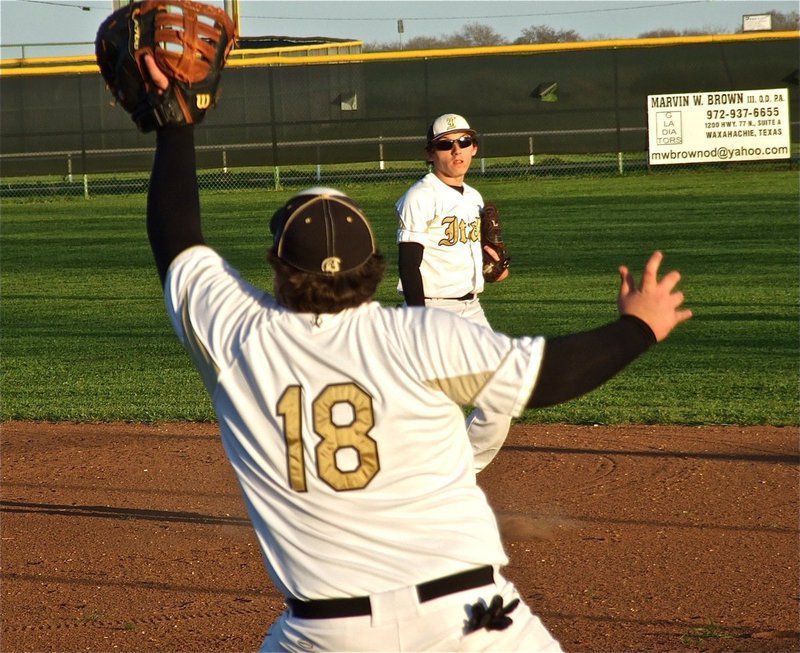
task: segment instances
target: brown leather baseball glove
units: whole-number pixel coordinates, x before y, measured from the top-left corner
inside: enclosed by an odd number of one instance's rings
[[[501,281],[507,277],[511,259],[508,253],[508,249],[503,237],[498,208],[492,203],[486,203],[481,211],[481,241],[483,253],[483,273],[485,281],[491,283]]]
[[[112,14],[101,24],[96,37],[96,57],[100,71],[117,102],[128,112],[141,131],[146,132],[168,124],[196,124],[202,120],[207,109],[215,104],[220,74],[236,36],[233,22],[222,9],[190,0],[147,0],[126,5]],[[157,66],[170,81],[169,88],[162,92],[153,84],[144,61],[146,55],[152,56]]]

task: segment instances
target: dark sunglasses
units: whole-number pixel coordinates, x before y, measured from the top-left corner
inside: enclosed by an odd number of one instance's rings
[[[468,148],[477,142],[474,137],[467,136],[463,136],[455,140],[446,139],[442,139],[434,141],[430,144],[432,148],[439,151],[447,151],[452,150],[454,145],[458,144],[459,148],[462,149]]]

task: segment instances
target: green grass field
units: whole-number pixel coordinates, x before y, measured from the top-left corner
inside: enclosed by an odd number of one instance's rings
[[[614,319],[619,263],[626,263],[639,274],[648,254],[657,247],[666,253],[664,268],[678,268],[683,274],[682,288],[696,316],[604,387],[564,406],[526,412],[524,422],[798,425],[799,383],[798,172],[707,171],[597,179],[473,180],[486,199],[499,204],[513,259],[510,280],[487,289],[482,300],[493,326],[505,333],[555,335],[590,328]],[[4,201],[0,237],[2,284],[2,419],[105,421],[213,420],[212,408],[194,369],[169,328],[144,229],[144,195],[28,202]],[[256,284],[272,285],[264,260],[270,215],[292,192],[262,191],[203,193],[205,238]],[[386,305],[398,304],[393,205],[405,184],[362,184],[343,187],[370,215],[390,269],[377,298]]]

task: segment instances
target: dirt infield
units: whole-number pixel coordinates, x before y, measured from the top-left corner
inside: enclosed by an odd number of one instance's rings
[[[504,451],[478,478],[497,511],[510,514],[504,540],[512,563],[504,570],[568,652],[721,651],[800,651],[798,564],[798,428],[620,427],[514,426]],[[51,424],[6,422],[1,425],[2,518],[0,522],[2,578],[2,651],[70,651],[203,652],[255,650],[284,604],[265,574],[236,484],[212,425]]]

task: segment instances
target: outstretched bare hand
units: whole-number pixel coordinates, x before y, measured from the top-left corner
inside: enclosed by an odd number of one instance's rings
[[[659,251],[655,251],[646,263],[642,279],[641,287],[637,288],[632,274],[626,266],[620,266],[619,271],[621,279],[618,301],[619,315],[632,315],[646,322],[653,332],[658,342],[663,341],[676,326],[692,317],[692,310],[680,308],[684,300],[683,292],[674,289],[681,277],[677,271],[669,271],[659,282],[658,271],[664,255]]]

